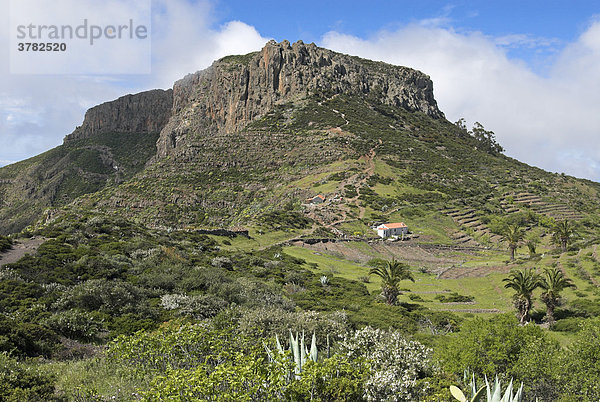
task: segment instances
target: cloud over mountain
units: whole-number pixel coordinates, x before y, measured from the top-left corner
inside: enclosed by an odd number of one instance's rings
[[[567,45],[559,53],[546,76],[534,72],[521,60],[509,58],[505,47],[508,37],[499,42],[497,38],[488,37],[479,32],[459,32],[447,27],[413,24],[394,31],[382,31],[367,40],[331,31],[323,37],[322,45],[335,50],[387,62],[414,67],[430,75],[434,83],[436,99],[448,118],[454,122],[463,116],[471,123],[479,121],[494,132],[511,156],[549,170],[567,173],[600,181],[600,148],[594,146],[600,127],[600,115],[596,112],[600,99],[600,70],[596,67],[600,62],[600,21],[593,21],[575,42]],[[520,42],[525,46],[534,46],[537,42],[546,47],[550,41],[514,39],[509,42],[514,45]]]

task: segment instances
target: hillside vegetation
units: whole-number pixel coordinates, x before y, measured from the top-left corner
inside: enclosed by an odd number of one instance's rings
[[[176,82],[172,93],[161,93],[160,133],[95,131],[106,116],[119,116],[117,105],[129,105],[131,97],[93,109],[76,137],[39,156],[0,169],[0,241],[0,400],[413,400],[451,401],[450,385],[470,390],[469,379],[498,376],[505,388],[512,377],[516,389],[523,383],[524,400],[598,400],[600,329],[599,184],[534,168],[504,155],[493,133],[478,123],[469,131],[462,121],[450,123],[437,108],[429,78],[418,71],[338,54],[312,45],[269,42],[261,52],[221,59],[209,68]],[[374,226],[387,222],[405,222],[410,233],[394,241],[378,239]],[[548,273],[565,280],[550,295]],[[145,116],[118,122],[146,124]],[[319,194],[325,199],[317,205],[307,200]]]
[[[145,133],[105,133],[92,138],[73,140],[35,157],[0,169],[0,233],[8,234],[14,232],[18,232],[41,217],[45,208],[64,206],[82,195],[95,192],[109,185],[117,185],[127,180],[144,168],[145,164],[156,151],[155,145],[158,135]]]

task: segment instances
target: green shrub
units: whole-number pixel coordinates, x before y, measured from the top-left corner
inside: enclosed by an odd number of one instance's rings
[[[561,383],[563,390],[562,401],[573,400],[595,401],[600,399],[600,389],[598,385],[600,382],[600,317],[586,320],[581,323],[581,328],[576,336],[574,341],[568,348],[567,352],[562,360],[558,362],[558,366],[563,368],[561,371],[562,376]]]
[[[348,184],[344,186],[344,196],[347,198],[352,198],[358,196],[358,193],[356,187],[350,184]]]
[[[107,356],[110,361],[129,366],[131,369],[144,371],[151,370],[158,370],[165,373],[169,369],[187,369],[204,365],[214,368],[224,359],[251,346],[249,339],[233,332],[231,328],[215,329],[206,324],[183,324],[176,322],[171,322],[165,324],[155,331],[139,331],[129,336],[120,336],[109,344],[107,350]]]
[[[0,280],[0,311],[7,312],[13,312],[31,306],[35,300],[42,296],[45,290],[40,286],[34,283],[24,281],[17,278],[18,279],[6,279]]]
[[[99,279],[93,279],[75,286],[62,293],[61,297],[52,305],[56,309],[64,310],[76,308],[88,312],[96,311],[114,316],[117,316],[129,313],[144,313],[149,318],[156,314],[148,304],[149,291],[138,287],[130,283],[116,280],[110,281]]]
[[[408,295],[409,299],[412,301],[420,302],[424,302],[425,301],[421,296],[417,294],[412,294],[412,293]]]
[[[419,323],[423,329],[434,335],[452,333],[459,329],[459,323],[463,321],[460,317],[451,312],[435,311],[428,310],[430,311],[420,312]]]
[[[3,351],[0,355],[0,400],[9,402],[28,401],[47,401],[56,400],[54,393],[54,389],[55,377],[41,372],[33,366],[22,364],[10,357]]]
[[[239,320],[239,331],[253,338],[269,338],[278,335],[283,338],[287,335],[289,330],[300,333],[303,332],[310,334],[315,333],[321,349],[325,346],[325,341],[329,335],[331,341],[340,339],[349,331],[350,327],[346,313],[342,312],[334,312],[330,313],[310,311],[287,311],[280,308],[266,307],[261,308],[247,309],[242,310]]]
[[[0,252],[3,252],[12,248],[12,245],[13,243],[11,239],[7,237],[3,236],[0,235]]]
[[[600,316],[600,300],[578,298],[569,302],[569,307],[576,315],[585,317],[589,317]]]
[[[58,338],[56,334],[50,330],[38,324],[25,322],[13,319],[0,315],[0,352],[10,353],[15,356],[24,357],[51,356],[58,346]]]
[[[45,325],[57,333],[69,338],[87,340],[93,340],[103,328],[103,322],[97,319],[97,316],[88,312],[75,309],[58,312],[51,316],[45,321]]]
[[[77,274],[77,280],[82,281],[90,279],[106,279],[110,280],[123,278],[125,273],[133,266],[132,262],[129,258],[122,254],[118,253],[110,255],[105,253],[98,255],[94,255],[86,254],[73,263],[72,271]]]
[[[288,385],[284,393],[288,400],[300,401],[304,400],[331,401],[359,401],[364,399],[364,388],[369,375],[369,368],[368,363],[358,360],[352,360],[345,356],[337,354],[316,363],[310,361],[303,367],[302,375]]]
[[[474,297],[472,296],[461,295],[456,292],[453,292],[448,295],[442,294],[437,294],[434,298],[442,303],[466,303],[474,301]]]
[[[568,318],[564,318],[556,321],[552,327],[552,330],[562,332],[570,332],[574,333],[579,331],[581,327],[581,324],[584,319],[580,317],[570,317]]]
[[[112,317],[108,321],[107,326],[111,333],[111,337],[115,337],[121,335],[129,335],[139,331],[146,331],[155,329],[158,325],[155,318],[149,317],[143,313],[127,313],[117,317]]]
[[[214,295],[200,295],[190,296],[179,294],[166,294],[161,297],[161,306],[166,310],[176,310],[179,314],[193,317],[196,319],[201,319],[213,317],[220,311],[227,307],[228,303],[224,300]]]
[[[299,212],[286,210],[278,210],[264,213],[263,215],[259,217],[259,222],[266,228],[275,230],[288,229],[303,229],[309,227],[312,221]]]
[[[214,366],[199,362],[189,369],[169,369],[154,379],[147,390],[143,390],[143,400],[148,401],[171,400],[215,400],[219,401],[248,400],[284,400],[282,390],[284,382],[283,373],[279,371],[276,363],[267,363],[263,351],[256,347],[244,353],[236,353],[228,356]]]
[[[504,314],[487,320],[481,318],[465,321],[458,332],[443,340],[436,350],[436,355],[445,371],[460,376],[468,369],[480,378],[486,375],[490,378],[497,375],[503,380],[513,379],[517,382],[523,382],[525,394],[533,399],[537,396],[543,400],[554,400],[556,390],[558,386],[556,361],[560,355],[560,345],[549,337],[541,328],[533,325],[519,326],[516,318],[512,315]]]

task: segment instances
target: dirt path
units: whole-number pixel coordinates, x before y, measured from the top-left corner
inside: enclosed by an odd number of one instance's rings
[[[339,114],[345,121],[345,126],[349,124],[349,120],[347,119],[346,118],[345,114],[340,112],[339,111],[335,109],[331,109],[334,113]],[[336,93],[336,95],[334,97],[338,95]],[[318,104],[321,105],[321,103]],[[340,128],[339,126],[338,128]]]
[[[0,268],[7,264],[10,264],[16,262],[20,259],[27,254],[32,254],[36,252],[40,245],[47,240],[43,238],[34,237],[27,239],[21,239],[17,241],[13,244],[13,248],[5,252],[0,254]]]
[[[359,199],[360,195],[360,189],[374,173],[375,167],[374,159],[376,155],[375,148],[372,148],[369,153],[361,157],[365,159],[365,170],[354,174],[341,182],[339,186],[341,192],[346,185],[355,186],[357,195],[351,198],[347,198],[345,204],[341,204],[337,206],[340,214],[339,218],[329,223],[325,222],[319,215],[316,210],[311,211],[308,216],[319,224],[313,226],[311,233],[315,231],[319,226],[327,228],[341,237],[345,234],[334,226],[349,221],[348,216],[351,211],[348,204],[353,204],[359,209],[358,219],[364,218],[366,209],[361,204]],[[319,206],[321,208],[331,208],[331,203],[329,200]]]
[[[360,195],[360,189],[374,173],[375,167],[374,161],[375,155],[375,147],[369,151],[371,152],[366,156],[366,167],[364,171],[365,176],[358,182],[356,187],[357,191],[357,195],[354,200],[355,205],[359,208],[359,219],[364,218],[365,212],[365,207],[361,206],[359,199]]]
[[[375,167],[374,159],[376,155],[375,148],[372,148],[368,154],[364,155],[366,168],[364,170],[351,176],[340,183],[340,187],[343,188],[347,185],[355,186],[357,195],[351,198],[346,199],[346,204],[352,204],[356,205],[359,211],[358,219],[364,218],[365,214],[365,207],[362,206],[359,199],[360,197],[360,189],[374,173]],[[339,206],[342,214],[341,218],[325,226],[331,228],[334,226],[347,221],[347,217],[350,210],[347,205]],[[360,179],[358,178],[364,176]]]

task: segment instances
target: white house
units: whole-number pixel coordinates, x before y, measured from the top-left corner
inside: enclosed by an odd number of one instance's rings
[[[401,236],[408,233],[408,229],[407,225],[402,222],[397,223],[390,223],[382,224],[377,227],[377,232],[380,237],[385,238],[395,236]]]

